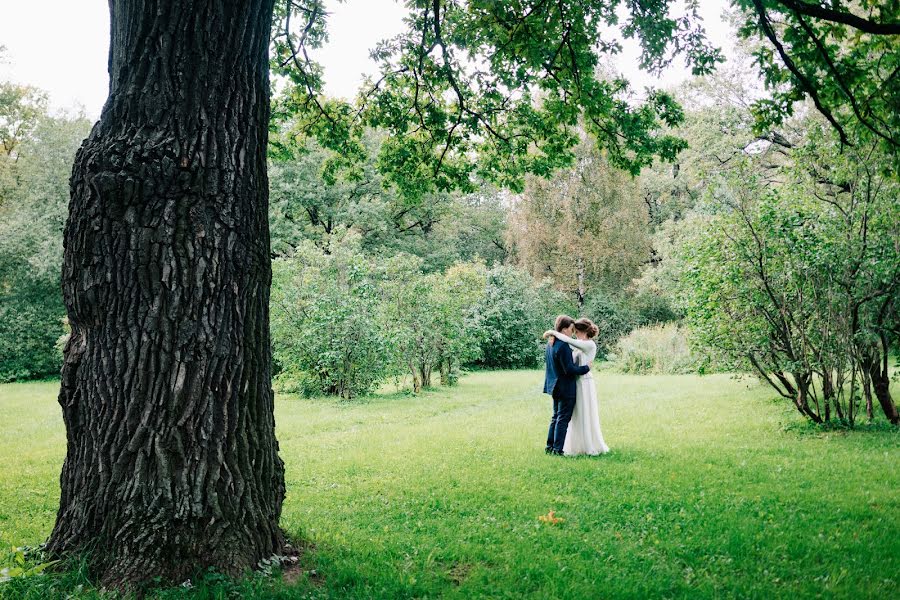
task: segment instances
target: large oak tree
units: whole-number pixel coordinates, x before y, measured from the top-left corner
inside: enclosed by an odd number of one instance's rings
[[[61,506],[47,547],[55,554],[88,551],[94,572],[104,584],[120,585],[156,577],[179,582],[207,565],[234,574],[279,551],[284,540],[278,524],[286,484],[274,431],[268,308],[271,273],[267,216],[266,146],[269,115],[269,38],[274,0],[111,0],[110,93],[100,118],[78,152],[71,179],[71,202],[64,237],[63,293],[72,333],[66,348],[60,397],[69,442],[61,477]]]

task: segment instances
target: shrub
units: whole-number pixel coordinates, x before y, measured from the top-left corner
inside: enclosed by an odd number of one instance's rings
[[[32,379],[58,375],[61,364],[61,357],[55,349],[55,343],[63,331],[60,317],[65,313],[58,287],[38,285],[28,287],[22,286],[12,293],[0,293],[0,382]]]
[[[540,334],[551,326],[554,315],[572,310],[561,293],[512,267],[487,268],[480,262],[458,263],[443,273],[424,273],[422,258],[401,253],[380,261],[365,255],[355,234],[334,235],[324,250],[307,241],[287,257],[274,260],[271,318],[277,389],[306,395],[329,394],[349,398],[369,392],[381,381],[404,374],[411,375],[414,392],[431,385],[432,373],[440,373],[441,384],[454,385],[463,366],[473,364],[489,368],[520,368],[537,366],[542,358]]]
[[[610,358],[617,369],[627,373],[642,374],[676,374],[694,372],[698,370],[700,361],[692,354],[685,331],[675,323],[638,327],[617,342]]]
[[[478,357],[481,351],[479,303],[485,292],[487,271],[480,263],[459,263],[443,273],[423,274],[421,258],[400,253],[380,262],[362,253],[358,237],[349,233],[332,237],[325,251],[309,243],[300,245],[292,255],[273,262],[272,323],[274,358],[279,370],[275,380],[279,389],[309,396],[320,394],[337,395],[347,398],[370,392],[380,381],[406,373],[412,376],[414,392],[431,385],[432,373],[439,370],[442,384],[451,385],[457,380],[461,365]]]
[[[400,253],[386,260],[382,268],[381,303],[381,314],[395,346],[391,370],[397,374],[405,372],[411,376],[415,393],[431,384],[431,375],[439,360],[434,339],[436,324],[432,290],[433,278],[422,275],[422,258]]]
[[[481,356],[481,348],[479,342],[481,317],[478,311],[479,304],[485,293],[487,271],[481,263],[458,263],[443,273],[422,274],[423,259],[405,254],[399,254],[385,261],[383,269],[382,295],[383,311],[395,345],[395,372],[407,372],[412,376],[414,392],[430,386],[433,371],[439,370],[442,385],[454,385],[458,379],[460,366]]]
[[[541,334],[552,326],[552,319],[560,312],[569,312],[572,308],[563,295],[546,284],[539,284],[525,272],[509,266],[498,266],[488,272],[486,292],[478,306],[480,321],[482,358],[476,363],[482,367],[499,369],[518,368],[531,368],[540,364],[542,353],[540,339]]]
[[[377,282],[373,262],[360,252],[357,238],[349,238],[332,242],[327,254],[310,243],[301,244],[293,255],[273,262],[272,317],[273,352],[281,371],[275,379],[279,389],[311,395],[320,394],[338,395],[346,399],[370,392],[385,374],[392,357],[385,328],[379,316]]]
[[[680,320],[681,316],[672,305],[672,301],[666,295],[658,293],[654,293],[648,290],[639,290],[633,299],[633,306],[637,321],[640,326],[675,322]]]
[[[442,276],[436,274],[429,277],[433,282],[428,295],[434,315],[433,325],[434,329],[432,338],[438,359],[442,385],[454,385],[458,380],[461,365],[475,361],[483,355],[479,337],[485,332],[481,325],[482,318],[478,310],[478,304],[486,293],[487,271],[481,263],[459,263],[448,269]]]
[[[630,304],[611,294],[601,291],[596,291],[587,298],[582,312],[595,322],[599,329],[599,333],[596,339],[599,355],[603,356],[610,352],[618,340],[629,333],[640,324],[640,317]]]

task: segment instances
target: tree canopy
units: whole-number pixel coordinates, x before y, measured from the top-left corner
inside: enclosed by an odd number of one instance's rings
[[[302,117],[294,122],[294,134],[316,137],[326,147],[342,150],[339,162],[349,163],[365,154],[361,141],[363,128],[376,126],[391,133],[380,151],[379,170],[406,196],[456,188],[471,189],[477,180],[488,180],[516,190],[522,189],[526,173],[544,176],[573,161],[579,126],[587,130],[613,165],[635,174],[656,160],[671,161],[687,144],[669,130],[683,121],[682,109],[669,93],[651,88],[637,94],[625,79],[607,68],[627,37],[640,44],[640,66],[657,74],[680,56],[697,76],[712,72],[724,56],[707,39],[696,1],[578,0],[407,0],[406,31],[379,44],[371,53],[381,66],[378,75],[367,80],[352,103],[324,97],[324,74],[313,53],[327,38],[327,7],[324,0],[290,0],[281,6],[273,31],[274,72],[290,81],[278,109]],[[753,57],[770,93],[753,104],[758,133],[769,133],[795,112],[797,103],[808,98],[847,145],[876,139],[898,167],[900,74],[898,1],[814,2],[807,0],[732,0],[742,38],[760,40]]]
[[[391,134],[379,153],[379,169],[406,197],[434,190],[471,189],[477,178],[520,190],[527,172],[544,176],[572,161],[579,126],[587,129],[613,164],[634,174],[657,158],[672,160],[685,142],[660,130],[678,124],[684,115],[669,93],[651,89],[639,97],[620,76],[603,77],[602,66],[621,49],[618,35],[639,40],[642,66],[660,72],[677,56],[683,56],[695,74],[709,73],[722,56],[706,39],[695,2],[688,2],[685,14],[670,17],[674,1],[641,2],[558,0],[475,1],[411,0],[405,3],[410,11],[405,32],[380,44],[371,54],[380,63],[380,75],[367,81],[353,103],[323,97],[323,71],[309,53],[327,39],[327,12],[323,0],[309,0],[284,4],[274,34],[273,70],[290,82],[277,110],[301,116],[294,129],[297,134],[317,137],[326,148],[341,149],[344,160],[365,155],[360,141],[364,127],[384,128]],[[627,17],[621,20],[621,5]]]
[[[893,168],[898,169],[900,154],[900,4],[895,0],[818,0],[732,0],[732,4],[743,10],[744,19],[739,32],[742,37],[763,39],[755,53],[756,61],[772,96],[756,102],[754,109],[759,128],[763,130],[779,125],[794,112],[796,103],[808,97],[838,134],[842,145],[852,145],[865,140],[876,140],[883,150],[893,157]]]

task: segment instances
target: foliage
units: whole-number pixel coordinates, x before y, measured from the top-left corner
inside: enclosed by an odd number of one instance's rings
[[[598,326],[599,331],[596,341],[598,348],[598,353],[601,357],[615,349],[617,342],[637,328],[668,323],[678,321],[681,317],[665,294],[656,292],[652,289],[639,285],[626,291],[610,292],[600,289],[594,290],[587,298],[582,312]]]
[[[10,200],[10,196],[20,183],[18,159],[22,156],[22,144],[34,139],[35,131],[41,121],[47,117],[47,99],[45,94],[36,88],[4,81],[0,81],[0,209]]]
[[[462,195],[455,194],[449,198],[443,213],[419,233],[411,231],[392,237],[386,235],[369,247],[370,251],[380,254],[390,254],[394,249],[423,257],[423,270],[428,272],[445,271],[453,265],[462,262],[483,262],[489,265],[503,264],[508,260],[509,252],[506,236],[508,210],[505,205],[505,194],[486,185],[475,193]]]
[[[828,2],[809,2],[805,0],[733,0],[732,4],[743,10],[743,21],[739,32],[744,38],[765,40],[756,48],[755,57],[772,97],[758,100],[754,106],[759,131],[767,131],[780,125],[795,112],[795,104],[807,97],[838,133],[843,145],[860,144],[862,149],[874,142],[889,156],[894,169],[900,168],[900,114],[896,108],[900,93],[900,53],[897,48],[900,30],[900,5],[894,0],[835,0]]]
[[[631,300],[633,309],[637,316],[637,321],[643,325],[668,323],[680,320],[682,316],[673,305],[672,300],[664,293],[655,293],[649,289],[638,287]]]
[[[482,317],[478,311],[478,306],[487,289],[487,270],[480,264],[465,264],[461,263],[450,268],[442,275],[433,275],[429,278],[432,283],[427,295],[434,312],[433,329],[433,343],[437,354],[442,384],[454,385],[458,382],[461,366],[475,361],[483,357],[480,339],[484,336],[485,330],[481,323]]]
[[[275,379],[280,390],[308,395],[331,394],[349,398],[368,393],[388,379],[410,376],[415,393],[432,385],[432,374],[439,373],[443,385],[455,385],[464,366],[473,364],[485,367],[536,366],[540,359],[539,335],[550,325],[555,314],[571,309],[560,292],[513,267],[499,266],[489,269],[481,262],[459,262],[442,272],[427,272],[421,257],[399,252],[386,258],[374,257],[363,251],[359,234],[338,231],[329,238],[324,249],[309,241],[301,243],[293,252],[273,261],[272,326],[274,356],[280,371]]]
[[[402,252],[422,257],[425,271],[443,271],[458,262],[467,262],[481,258],[489,262],[502,262],[507,254],[504,237],[506,212],[500,203],[500,193],[486,186],[471,194],[428,194],[421,202],[411,203],[398,196],[379,173],[375,164],[384,136],[369,130],[364,139],[365,159],[345,170],[332,167],[339,155],[308,139],[296,141],[286,132],[277,132],[273,139],[269,164],[270,198],[269,214],[273,254],[282,255],[305,239],[323,247],[333,233],[343,228],[353,230],[361,236],[361,248],[368,253],[387,256]]]
[[[412,1],[406,31],[380,44],[371,54],[380,65],[380,77],[367,82],[354,104],[322,97],[322,69],[309,56],[327,37],[327,12],[322,0],[282,3],[275,22],[273,70],[289,82],[276,111],[297,116],[293,130],[301,135],[317,137],[324,146],[341,154],[346,163],[363,154],[361,139],[366,126],[387,130],[390,134],[380,151],[378,167],[404,197],[415,199],[433,191],[472,190],[477,179],[520,190],[526,173],[548,176],[554,169],[570,163],[578,140],[577,129],[581,123],[608,154],[610,162],[635,174],[657,157],[671,161],[685,143],[659,130],[664,125],[677,125],[683,116],[670,94],[650,89],[639,102],[623,78],[598,78],[598,65],[621,49],[616,33],[640,41],[642,65],[658,72],[680,53],[696,73],[709,72],[722,55],[708,44],[693,2],[679,14],[669,14],[674,2],[628,3],[621,24],[617,1],[503,2]]]
[[[89,124],[84,117],[51,117],[43,114],[28,126],[27,136],[15,140],[14,185],[5,191],[0,206],[0,381],[49,376],[58,373],[60,362],[53,345],[63,332],[61,321],[65,314],[59,284],[62,250],[61,235],[68,202],[68,178],[75,151],[88,130]],[[9,159],[0,155],[0,162]],[[16,114],[29,111],[22,109]]]
[[[437,316],[433,302],[432,287],[435,278],[424,276],[421,270],[422,261],[417,257],[401,253],[386,260],[384,265],[383,296],[383,312],[397,349],[396,358],[399,369],[412,377],[413,391],[417,392],[431,386],[431,376],[434,369],[439,366],[440,360],[434,338]]]
[[[697,357],[693,355],[685,331],[676,324],[669,323],[660,325],[643,326],[635,329],[617,341],[610,359],[618,370],[626,373],[641,374],[676,374],[697,372],[700,365]]]
[[[670,219],[661,224],[652,237],[654,259],[644,266],[640,276],[632,282],[633,305],[639,316],[639,321],[643,324],[653,324],[681,320],[684,316],[678,301],[678,278],[681,266],[675,255],[675,249],[690,226],[696,213],[692,210],[686,213],[687,219],[678,220]]]
[[[759,143],[760,139],[776,139],[776,133],[767,130],[762,136],[753,130],[754,121],[748,107],[759,95],[759,83],[754,76],[753,67],[744,45],[736,45],[727,62],[710,75],[690,79],[676,89],[675,95],[686,111],[684,120],[672,133],[685,140],[688,146],[672,164],[658,163],[643,171],[639,177],[641,198],[646,205],[651,225],[655,232],[667,222],[681,219],[702,200],[705,189],[715,181],[716,177],[744,154],[745,149]]]
[[[619,294],[610,293],[603,290],[596,290],[585,300],[584,313],[597,325],[599,332],[596,341],[598,348],[598,353],[601,357],[613,347],[618,339],[627,334],[633,329],[640,325],[640,318],[629,299]]]
[[[22,547],[12,548],[12,550],[3,562],[10,564],[9,567],[0,568],[0,584],[6,583],[15,578],[24,578],[33,577],[41,574],[46,570],[59,562],[58,560],[34,560],[35,557],[31,555],[30,549]]]
[[[480,357],[481,349],[479,342],[483,331],[478,307],[486,289],[486,269],[481,263],[458,263],[443,273],[424,274],[421,270],[422,260],[408,255],[398,255],[385,261],[385,278],[383,284],[384,310],[397,350],[398,367],[411,375],[415,393],[430,386],[433,372],[439,370],[442,384],[455,386],[462,366]]]
[[[728,61],[711,74],[689,80],[676,90],[676,96],[685,108],[685,121],[674,130],[674,134],[686,140],[689,146],[672,165],[656,164],[642,172],[640,178],[640,194],[647,207],[652,229],[650,259],[642,265],[640,276],[634,280],[629,288],[631,306],[638,315],[637,321],[642,325],[677,321],[684,317],[676,299],[677,291],[676,278],[680,265],[673,252],[673,245],[689,226],[683,221],[692,219],[695,212],[709,211],[706,199],[710,190],[718,186],[723,174],[730,171],[751,155],[761,164],[778,164],[783,158],[784,144],[789,144],[782,133],[771,131],[761,134],[754,132],[752,116],[748,108],[761,92],[745,42],[733,48]],[[785,124],[785,134],[792,133],[792,124]]]
[[[300,402],[284,394],[275,397],[280,445],[289,489],[282,511],[282,525],[292,538],[307,540],[296,580],[250,577],[150,592],[146,599],[203,598],[291,599],[312,598],[596,598],[598,573],[603,572],[603,597],[680,598],[891,598],[900,582],[895,571],[873,567],[900,553],[900,516],[892,507],[900,487],[900,435],[881,418],[857,434],[804,427],[799,415],[769,401],[771,391],[750,379],[738,380],[726,375],[633,376],[604,372],[596,375],[603,432],[613,452],[600,458],[554,459],[541,452],[550,402],[540,391],[542,371],[473,373],[456,386],[423,393],[424,397],[390,394],[352,405],[328,399]],[[67,448],[56,399],[58,384],[32,383],[0,386],[4,417],[0,421],[0,505],[0,543],[5,547],[40,543],[54,522],[58,469]],[[110,600],[81,574],[67,570],[0,586],[0,597],[38,600],[72,597]],[[536,518],[551,511],[565,521],[549,529]]]
[[[770,185],[771,176],[748,161],[718,188],[711,204],[716,214],[697,218],[684,233],[675,261],[680,264],[680,289],[689,325],[701,343],[720,351],[733,367],[752,368],[813,422],[829,421],[832,416],[851,425],[855,422],[861,396],[865,398],[870,419],[873,392],[890,421],[900,421],[890,395],[887,358],[896,339],[897,307],[900,294],[900,242],[897,182],[882,175],[883,159],[874,151],[841,155],[820,128],[812,124],[807,142],[794,151],[788,164],[775,170],[783,185]]]
[[[331,235],[342,228],[357,230],[362,237],[362,246],[370,252],[383,245],[401,243],[405,239],[428,232],[448,211],[451,202],[448,195],[430,195],[424,202],[413,205],[405,204],[385,183],[375,166],[377,152],[383,142],[383,136],[369,131],[364,140],[365,159],[353,165],[353,169],[337,170],[333,167],[337,154],[308,139],[298,142],[283,132],[274,137],[269,165],[270,183],[270,221],[272,225],[273,251],[280,255],[304,240],[311,240],[321,247],[327,244]]]
[[[57,288],[38,286],[26,288],[22,285],[16,295],[4,294],[0,302],[0,382],[26,380],[57,375],[61,364],[54,344],[62,331],[60,316],[63,312]]]
[[[556,314],[573,312],[574,307],[563,295],[546,282],[538,286],[527,273],[510,266],[498,266],[489,271],[487,290],[478,307],[482,332],[481,343],[482,355],[476,364],[488,368],[512,368],[535,367],[541,360],[542,352],[539,340],[542,333],[550,327]]]
[[[530,177],[525,191],[512,206],[508,235],[515,260],[535,277],[551,279],[557,288],[571,295],[581,306],[592,289],[599,287],[610,289],[622,289],[637,275],[640,265],[648,259],[650,250],[647,211],[632,177],[614,168],[595,149],[592,142],[586,141],[576,149],[577,161],[575,166],[560,172],[549,181]]]
[[[298,247],[292,255],[273,261],[272,315],[271,320],[274,358],[282,369],[277,378],[281,389],[300,392],[307,395],[333,394],[347,399],[370,392],[380,381],[392,359],[389,340],[384,324],[378,318],[379,295],[376,265],[359,252],[358,239],[349,237],[343,240],[332,240],[327,255],[308,242]]]

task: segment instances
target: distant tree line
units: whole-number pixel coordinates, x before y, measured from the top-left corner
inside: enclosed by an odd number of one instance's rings
[[[69,196],[68,179],[74,154],[91,125],[83,115],[50,115],[45,95],[37,89],[8,82],[0,82],[0,382],[58,376],[61,359],[54,345],[63,332],[64,310],[60,285],[62,250],[62,236]]]

